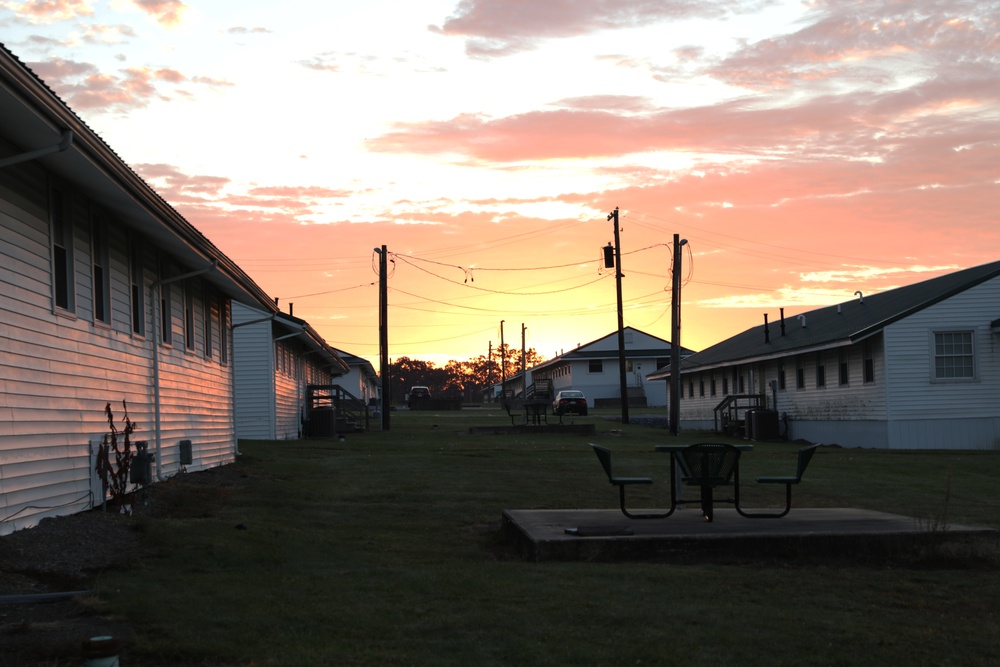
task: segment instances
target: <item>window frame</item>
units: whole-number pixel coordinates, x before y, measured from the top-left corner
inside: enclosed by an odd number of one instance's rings
[[[930,332],[930,341],[931,347],[930,362],[931,366],[930,371],[931,381],[935,383],[957,383],[974,382],[978,380],[977,365],[977,355],[975,330],[967,328],[953,329],[934,330]],[[963,341],[962,346],[968,345],[968,352],[943,354],[940,349],[939,337],[954,337],[957,336],[967,337],[967,341]],[[967,359],[968,363],[962,364],[962,368],[968,368],[970,375],[941,375],[942,368],[938,360],[944,360]],[[955,343],[945,343],[953,346]]]
[[[74,221],[72,202],[72,195],[63,185],[51,184],[49,192],[49,220],[52,290],[52,304],[53,312],[72,315],[76,314]]]
[[[188,279],[183,281],[183,297],[184,301],[183,322],[184,340],[186,352],[194,352],[196,348],[195,296],[195,283],[193,279]]]
[[[95,324],[110,327],[112,322],[111,283],[109,225],[106,215],[101,211],[92,209],[90,217],[91,227],[91,272],[93,284],[93,320]]]
[[[131,319],[131,330],[134,337],[146,338],[145,301],[145,279],[143,246],[137,238],[129,238],[129,276]]]
[[[169,271],[169,264],[167,260],[161,256],[159,262],[159,284],[160,334],[160,344],[169,347],[173,347],[172,291],[172,283],[164,282],[167,278],[167,274]]]

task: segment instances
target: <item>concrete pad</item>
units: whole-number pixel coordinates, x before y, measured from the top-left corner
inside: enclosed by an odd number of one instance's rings
[[[955,525],[940,526],[911,517],[853,508],[794,509],[781,519],[748,519],[727,508],[716,508],[714,522],[705,523],[697,504],[690,504],[664,519],[629,519],[618,510],[504,510],[502,519],[504,532],[518,544],[523,555],[530,560],[622,560],[655,559],[679,560],[710,555],[743,558],[797,557],[834,554],[884,558],[909,553],[918,548],[977,538],[998,540],[1000,532],[990,528]]]

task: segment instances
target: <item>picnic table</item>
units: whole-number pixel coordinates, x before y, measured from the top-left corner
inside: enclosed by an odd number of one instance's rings
[[[655,446],[655,451],[670,454],[670,509],[665,512],[649,512],[637,513],[627,509],[625,488],[629,486],[650,485],[654,481],[649,477],[627,477],[616,475],[612,467],[612,452],[606,448],[590,442],[611,484],[619,487],[620,507],[624,515],[633,519],[661,519],[671,516],[679,504],[683,503],[681,492],[683,485],[700,487],[702,513],[705,520],[711,522],[714,518],[714,489],[719,486],[734,486],[733,503],[738,514],[746,518],[780,518],[786,516],[792,507],[791,486],[799,484],[811,458],[823,444],[815,444],[800,448],[797,453],[797,467],[794,475],[771,476],[760,476],[755,479],[760,484],[786,486],[785,507],[777,511],[747,511],[740,506],[740,489],[739,460],[742,452],[754,450],[752,444],[699,443],[691,445],[672,444]]]
[[[696,486],[700,489],[700,497],[702,513],[706,521],[711,522],[714,518],[714,489],[720,486],[734,486],[734,502],[739,512],[739,457],[743,451],[752,451],[754,445],[748,444],[731,445],[719,443],[699,443],[695,445],[660,445],[655,447],[655,451],[667,453],[671,456],[671,480],[672,506],[682,502],[681,491],[683,485]]]
[[[514,399],[501,402],[502,406],[510,418],[512,425],[515,425],[515,419],[519,418],[523,419],[523,424],[528,424],[539,425],[543,422],[547,424],[547,415],[549,404],[549,400],[539,399]]]

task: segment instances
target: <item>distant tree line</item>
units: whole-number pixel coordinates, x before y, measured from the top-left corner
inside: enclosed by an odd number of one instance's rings
[[[390,363],[390,401],[395,404],[402,403],[410,387],[418,385],[428,386],[433,397],[460,397],[465,402],[480,402],[488,388],[501,381],[501,359],[504,359],[505,377],[510,378],[521,372],[521,349],[511,349],[506,343],[502,354],[500,349],[494,350],[492,360],[485,355],[465,361],[450,360],[443,369],[431,362],[405,357],[401,357]],[[528,348],[524,356],[527,369],[545,360],[534,348]]]

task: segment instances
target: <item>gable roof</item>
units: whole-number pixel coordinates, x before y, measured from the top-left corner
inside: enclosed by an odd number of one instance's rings
[[[538,364],[529,370],[533,371],[557,364],[579,360],[602,359],[618,359],[617,331],[581,345],[570,351]],[[672,344],[668,341],[646,333],[632,327],[625,327],[623,331],[640,334],[652,340],[654,346],[636,347],[626,344],[625,351],[626,358],[632,359],[669,356]],[[681,347],[680,351],[682,356],[693,354],[693,351]],[[603,343],[614,343],[606,349],[593,349]]]
[[[273,316],[273,323],[276,328],[286,332],[279,338],[295,338],[303,344],[307,354],[315,354],[328,365],[332,376],[336,377],[350,372],[349,366],[336,349],[330,346],[309,323],[302,319],[285,313],[278,313]]]
[[[29,68],[0,43],[0,138],[9,142],[19,154],[3,159],[32,159],[107,209],[120,223],[139,232],[158,248],[167,252],[188,269],[212,268],[201,277],[230,298],[272,312],[278,312],[274,302],[239,266],[225,255],[142,179]]]
[[[857,294],[859,298],[836,305],[820,308],[767,325],[768,334],[763,323],[684,359],[681,364],[681,373],[693,370],[705,370],[738,362],[749,363],[783,356],[827,349],[856,343],[880,332],[889,325],[944,300],[1000,275],[1000,261],[971,268],[884,292],[870,295]],[[668,378],[670,373],[667,368],[646,377],[651,380]]]
[[[361,373],[371,379],[377,379],[378,375],[370,361],[334,347],[336,351],[349,367],[358,367]]]

